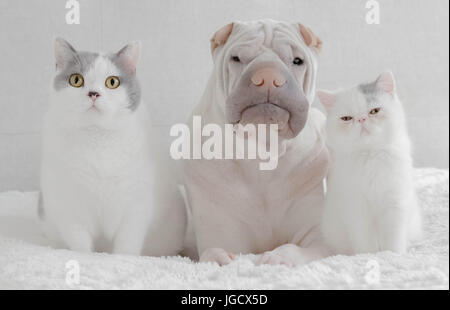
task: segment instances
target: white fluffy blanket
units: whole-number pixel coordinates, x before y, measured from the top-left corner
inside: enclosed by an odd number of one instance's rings
[[[208,263],[195,263],[186,258],[178,257],[160,258],[102,254],[84,254],[62,249],[54,249],[41,235],[36,215],[38,193],[34,192],[10,192],[0,193],[0,289],[67,289],[71,288],[90,289],[350,289],[449,289],[449,194],[448,171],[433,169],[417,169],[415,176],[416,183],[425,219],[425,238],[420,242],[413,245],[405,255],[400,255],[389,252],[351,256],[336,256],[323,259],[295,268],[290,268],[283,266],[255,266],[253,262],[254,256],[250,255],[239,256],[231,265],[223,267]],[[67,271],[70,275],[74,273],[73,264],[66,268],[66,263],[74,259],[79,265],[79,284],[66,281]]]

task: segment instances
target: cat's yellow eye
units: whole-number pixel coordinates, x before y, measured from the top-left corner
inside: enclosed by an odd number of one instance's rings
[[[110,89],[115,89],[120,86],[120,81],[118,77],[116,76],[111,76],[107,78],[105,82],[106,87],[108,87]]]
[[[380,112],[381,108],[376,108],[372,109],[369,113],[370,115],[374,115]]]
[[[75,73],[71,75],[69,79],[69,84],[74,87],[78,88],[84,85],[84,79],[82,75],[78,73]]]
[[[341,120],[345,121],[349,121],[353,119],[353,117],[349,116],[345,116],[341,117]]]

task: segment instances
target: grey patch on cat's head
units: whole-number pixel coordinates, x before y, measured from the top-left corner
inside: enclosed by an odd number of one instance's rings
[[[133,74],[126,70],[123,65],[119,60],[119,55],[120,51],[117,53],[112,53],[107,56],[111,61],[120,71],[119,77],[120,81],[120,87],[125,87],[127,91],[128,98],[130,103],[128,107],[132,111],[136,110],[140,103],[141,99],[141,90],[139,82],[136,74]]]
[[[38,210],[38,216],[40,220],[44,220],[45,218],[45,211],[44,206],[43,195],[41,191],[39,195]]]
[[[368,103],[376,101],[380,93],[380,91],[377,86],[377,81],[378,83],[377,79],[376,81],[370,83],[362,84],[358,85],[358,88],[365,97]]]
[[[58,91],[66,87],[70,87],[69,83],[69,79],[72,74],[77,73],[84,75],[94,63],[99,55],[98,53],[86,52],[81,52],[75,51],[72,47],[73,51],[73,55],[66,62],[62,70],[55,75],[53,86],[56,91]]]

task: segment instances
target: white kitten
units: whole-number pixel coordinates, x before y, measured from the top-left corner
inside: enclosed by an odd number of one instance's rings
[[[168,172],[168,163],[159,156],[160,147],[151,133],[144,105],[141,101],[139,84],[135,73],[140,47],[138,42],[131,43],[117,53],[103,54],[76,51],[67,41],[58,38],[55,43],[56,72],[51,91],[50,106],[45,118],[43,133],[43,153],[41,177],[41,213],[48,235],[73,250],[84,251],[110,251],[114,253],[157,255],[176,255],[182,247],[186,224],[184,202]]]
[[[409,240],[420,237],[421,231],[421,219],[418,204],[412,182],[412,159],[410,153],[410,146],[402,104],[397,97],[394,79],[391,72],[381,74],[375,82],[356,86],[346,91],[332,92],[318,91],[318,97],[327,110],[327,140],[332,156],[332,162],[327,180],[327,190],[322,225],[322,232],[326,241],[336,253],[351,254],[389,250],[397,252],[405,252]]]

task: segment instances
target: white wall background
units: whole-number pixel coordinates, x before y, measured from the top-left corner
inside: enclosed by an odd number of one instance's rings
[[[81,25],[65,25],[65,0],[0,0],[0,190],[29,190],[38,188],[41,120],[54,67],[53,54],[53,38],[61,35],[81,50],[104,51],[117,50],[130,40],[137,39],[143,41],[143,53],[138,70],[144,90],[144,98],[152,107],[155,129],[167,137],[167,147],[170,141],[168,127],[175,122],[183,122],[201,95],[212,66],[209,51],[209,37],[221,26],[234,20],[246,20],[268,18],[301,22],[310,26],[325,42],[321,58],[318,82],[320,88],[334,88],[374,79],[384,68],[390,68],[396,74],[400,95],[406,106],[411,133],[415,148],[415,165],[449,168],[449,94],[448,89],[449,45],[449,0],[379,0],[381,11],[381,25],[369,25],[365,23],[365,0],[101,0],[81,0]]]

